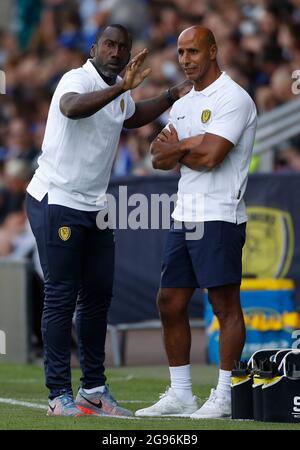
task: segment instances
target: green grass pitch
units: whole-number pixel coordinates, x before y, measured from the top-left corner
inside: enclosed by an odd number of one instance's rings
[[[23,366],[4,363],[0,363],[0,429],[36,430],[40,429],[47,430],[59,429],[66,430],[84,429],[103,430],[202,430],[221,429],[226,430],[255,429],[259,430],[270,429],[300,429],[300,424],[281,424],[246,421],[222,420],[195,420],[176,418],[152,418],[114,419],[88,416],[75,418],[46,417],[47,391],[44,386],[43,371],[41,367],[34,365]],[[134,411],[143,407],[148,406],[157,401],[159,393],[164,392],[169,382],[167,367],[129,367],[107,370],[107,375],[111,390],[122,406],[126,407]],[[217,368],[209,366],[193,366],[192,372],[193,378],[194,393],[203,401],[208,397],[210,390],[215,384],[217,376]],[[79,370],[73,370],[74,392],[76,392],[80,376]],[[12,403],[14,401],[25,402],[27,406]]]

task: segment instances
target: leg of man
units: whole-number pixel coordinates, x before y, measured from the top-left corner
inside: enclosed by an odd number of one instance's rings
[[[194,291],[194,288],[160,288],[157,301],[163,328],[163,335],[165,347],[168,358],[171,382],[171,386],[155,405],[136,411],[136,416],[176,416],[187,417],[199,408],[195,397],[192,394],[192,386],[190,370],[190,358],[191,336],[188,314],[188,303]]]
[[[181,366],[190,364],[191,335],[188,314],[188,303],[195,289],[193,288],[161,288],[159,291],[157,301],[163,328],[163,335],[165,347],[168,358],[169,364],[171,367],[176,366]]]
[[[45,293],[45,299],[42,320],[42,332],[44,348],[44,358],[46,385],[50,390],[49,400],[59,399],[49,411],[49,415],[79,415],[80,411],[76,408],[72,398],[70,359],[71,349],[71,334],[72,318],[75,308],[80,279],[82,233],[76,227],[79,212],[57,205],[49,205],[47,196],[40,202],[28,195],[27,200],[28,217],[37,242],[40,259],[44,275]],[[65,227],[66,235],[62,231],[62,227]]]
[[[202,278],[203,286],[208,288],[209,299],[220,324],[220,368],[217,388],[212,390],[209,398],[200,409],[190,416],[195,419],[227,417],[231,415],[231,371],[235,360],[240,359],[245,339],[245,327],[240,302],[240,285],[242,273],[242,250],[245,240],[245,224],[238,224],[214,221],[205,224],[205,231],[202,247],[191,247],[193,263],[199,267],[199,278]],[[205,261],[205,266],[200,264]]]
[[[234,361],[240,359],[245,341],[245,327],[243,315],[240,303],[240,284],[230,285],[217,287],[208,289],[208,296],[214,313],[218,319],[220,326],[219,346],[220,356],[220,367],[218,384],[215,393],[221,397],[231,398],[231,372],[234,365]]]
[[[84,247],[81,291],[77,303],[77,309],[76,320],[78,336],[81,368],[83,375],[81,379],[81,385],[76,400],[76,404],[82,411],[90,414],[103,415],[126,416],[133,415],[130,411],[120,407],[110,394],[105,384],[106,378],[104,373],[105,345],[107,326],[107,316],[112,296],[114,272],[114,259],[115,247],[113,230],[99,230],[96,225],[96,213],[89,213],[89,232],[86,237]]]
[[[166,351],[168,358],[171,383],[171,388],[176,395],[183,401],[189,403],[193,401],[191,373],[190,359],[191,339],[191,333],[188,312],[188,304],[195,288],[161,288],[158,295],[158,305],[163,328],[163,338]]]
[[[191,336],[188,314],[188,303],[197,285],[192,265],[186,247],[185,230],[172,227],[170,231],[166,245],[162,273],[161,287],[159,291],[157,301],[163,328],[164,342],[168,358],[171,382],[171,387],[158,402],[152,406],[136,411],[136,416],[188,416],[199,408],[196,398],[192,394],[192,386],[190,368],[190,358]]]
[[[105,385],[106,378],[104,374],[105,344],[107,325],[107,319],[108,309],[111,302],[112,294],[114,270],[114,256],[115,248],[113,232],[110,230],[101,230],[97,229],[91,229],[85,239],[85,247],[83,257],[82,282],[79,297],[77,302],[76,321],[79,345],[80,358],[80,362],[83,374],[81,381],[82,388],[91,389],[100,386]],[[94,226],[96,227],[96,220]]]
[[[231,371],[234,365],[234,361],[240,359],[245,340],[245,327],[243,315],[240,303],[240,284],[234,284],[232,285],[221,286],[208,289],[209,300],[212,305],[213,311],[219,321],[220,327],[220,335],[219,339],[220,353],[220,365],[218,385],[216,389],[212,389],[210,397],[198,411],[190,416],[195,419],[231,416]]]
[[[231,371],[234,365],[234,361],[240,359],[245,341],[245,326],[242,309],[240,303],[240,285],[228,285],[208,289],[209,300],[212,305],[213,311],[219,321],[220,327],[220,335],[219,339],[220,353],[220,369],[227,371]]]

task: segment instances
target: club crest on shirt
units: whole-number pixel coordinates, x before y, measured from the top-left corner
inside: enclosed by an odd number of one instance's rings
[[[211,116],[211,111],[207,109],[205,110],[203,110],[201,115],[201,119],[202,123],[207,123],[209,120]]]
[[[60,228],[59,227],[58,233],[61,240],[66,241],[70,238],[71,234],[71,230],[70,227],[65,226]]]
[[[123,97],[120,102],[120,107],[123,114],[125,107],[125,103]]]

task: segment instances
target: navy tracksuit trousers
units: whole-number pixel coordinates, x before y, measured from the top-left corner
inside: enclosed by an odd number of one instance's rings
[[[97,212],[86,212],[58,205],[48,204],[48,195],[40,202],[27,193],[27,212],[31,227],[37,242],[41,265],[44,273],[45,299],[42,320],[42,332],[44,348],[44,357],[46,385],[50,390],[50,399],[67,392],[72,393],[70,361],[71,349],[71,331],[73,315],[76,307],[76,325],[78,337],[80,362],[82,373],[81,386],[88,389],[104,384],[106,380],[104,373],[105,343],[107,324],[107,314],[112,295],[114,268],[114,236],[112,230],[98,230],[96,223]]]

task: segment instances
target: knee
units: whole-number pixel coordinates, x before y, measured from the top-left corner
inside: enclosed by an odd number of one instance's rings
[[[230,315],[229,311],[224,308],[220,308],[219,306],[213,306],[213,312],[214,314],[218,319],[220,323],[228,320],[230,316]]]
[[[233,325],[231,326],[234,326],[243,319],[242,311],[241,308],[231,308],[224,306],[216,305],[212,305],[213,311],[213,312],[218,319],[220,323],[220,324],[229,323]]]
[[[100,311],[104,312],[108,310],[111,304],[112,298],[112,293],[108,291],[104,292],[104,291],[97,289],[93,290],[87,289],[81,289],[79,293],[77,300],[77,311],[96,311],[100,312]]]
[[[56,313],[64,313],[73,314],[76,304],[77,295],[78,291],[76,286],[75,286],[70,283],[57,283],[56,285],[46,283],[45,288],[44,311],[53,311]]]
[[[168,291],[161,290],[158,295],[157,302],[158,308],[161,316],[165,318],[166,317],[181,315],[185,314],[187,309],[185,303],[180,300],[182,299],[180,299],[174,295],[167,292]]]
[[[160,313],[166,311],[170,308],[171,299],[169,295],[163,291],[159,291],[159,293],[157,297],[157,305],[160,312]]]

